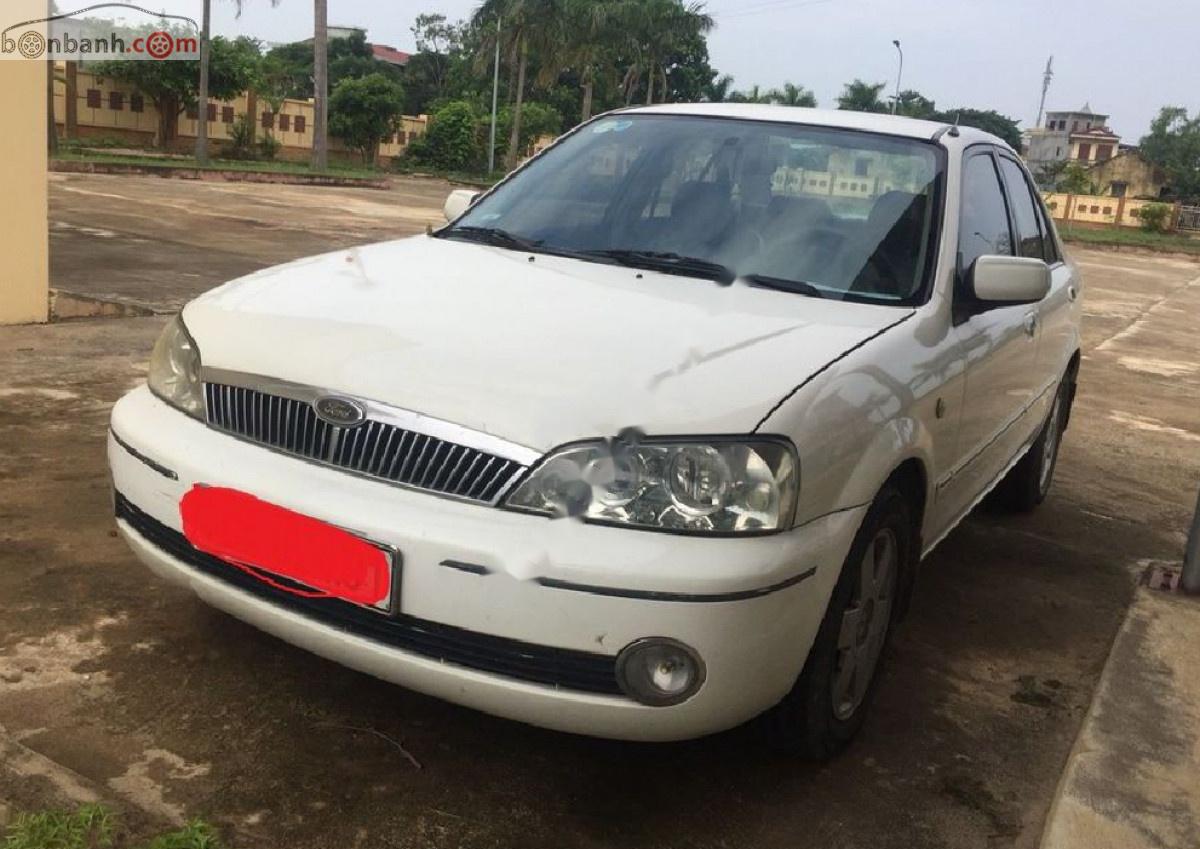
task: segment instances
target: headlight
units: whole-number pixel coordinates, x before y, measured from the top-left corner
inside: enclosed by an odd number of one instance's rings
[[[178,314],[168,323],[156,343],[149,363],[148,385],[153,393],[167,403],[194,417],[203,419],[205,410],[200,378],[200,353]]]
[[[792,443],[779,437],[600,440],[565,446],[550,453],[507,498],[505,507],[552,516],[578,516],[590,521],[692,533],[758,533],[786,529],[792,520],[798,488],[798,463]]]

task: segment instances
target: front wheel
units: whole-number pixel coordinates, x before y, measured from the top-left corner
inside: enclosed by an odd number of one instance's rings
[[[844,747],[860,729],[875,690],[885,650],[898,612],[898,591],[912,555],[910,510],[901,492],[889,483],[877,496],[856,536],[802,672],[789,694],[763,720],[768,744],[774,749],[815,760],[827,760]]]

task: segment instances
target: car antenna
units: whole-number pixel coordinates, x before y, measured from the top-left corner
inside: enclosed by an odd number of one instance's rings
[[[961,112],[956,112],[953,126],[949,129],[948,134],[952,137],[957,137],[960,135],[959,130],[959,123]]]

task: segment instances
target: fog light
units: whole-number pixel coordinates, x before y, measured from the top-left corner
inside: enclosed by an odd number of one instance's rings
[[[666,638],[645,638],[630,644],[618,655],[616,672],[619,684],[627,695],[640,703],[653,706],[666,706],[680,703],[694,695],[704,681],[705,672],[702,662],[693,650],[680,642]]]

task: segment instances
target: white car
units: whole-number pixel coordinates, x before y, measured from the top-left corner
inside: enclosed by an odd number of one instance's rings
[[[633,108],[584,123],[481,197],[451,197],[452,222],[437,232],[300,260],[233,281],[192,301],[167,327],[154,350],[148,381],[113,408],[109,446],[119,531],[148,567],[235,616],[321,656],[430,695],[543,727],[646,742],[692,738],[759,717],[776,745],[817,758],[833,754],[862,724],[886,644],[911,592],[919,561],[997,484],[1011,505],[1029,510],[1046,497],[1079,366],[1080,282],[1022,162],[1000,139],[976,130],[885,116],[754,105],[703,104]]]

